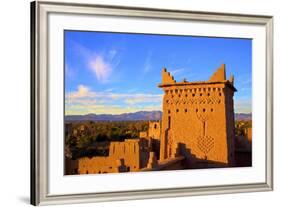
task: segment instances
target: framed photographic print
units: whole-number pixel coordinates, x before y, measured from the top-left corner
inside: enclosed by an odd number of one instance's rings
[[[197,195],[240,192],[267,191],[273,189],[273,136],[272,132],[273,96],[272,62],[273,40],[272,34],[273,24],[273,17],[265,16],[142,8],[37,1],[31,3],[31,196],[32,205],[48,204],[92,202]]]

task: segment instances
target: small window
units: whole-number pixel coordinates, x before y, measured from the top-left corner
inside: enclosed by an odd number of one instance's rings
[[[179,109],[176,109],[176,112],[179,112]]]
[[[193,93],[192,96],[193,97],[196,95]]]
[[[154,129],[157,129],[157,124],[155,124],[154,127]]]
[[[207,110],[204,108],[203,111],[204,112]]]
[[[185,114],[187,111],[187,109],[185,109]]]
[[[210,93],[207,93],[207,96],[210,96]]]
[[[219,96],[221,96],[221,93],[219,93]]]
[[[170,110],[168,110],[168,114],[170,114]]]
[[[211,112],[213,112],[213,108],[211,108]]]
[[[196,109],[196,112],[198,112],[198,109]]]
[[[200,96],[202,96],[202,93],[200,93]]]

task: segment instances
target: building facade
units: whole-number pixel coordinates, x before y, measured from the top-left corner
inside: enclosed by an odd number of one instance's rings
[[[162,83],[158,86],[164,90],[163,103],[163,109],[161,133],[160,146],[160,161],[173,157],[176,157],[179,153],[187,156],[196,158],[198,160],[205,160],[224,165],[232,166],[234,162],[234,141],[235,135],[233,97],[236,90],[234,86],[234,78],[232,75],[227,81],[225,73],[225,65],[223,64],[217,70],[208,81],[189,82],[185,80],[181,82],[176,82],[169,72],[164,68],[162,72]]]

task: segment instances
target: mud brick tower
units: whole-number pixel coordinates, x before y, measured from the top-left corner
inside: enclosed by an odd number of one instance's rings
[[[162,83],[158,86],[164,90],[163,103],[163,110],[160,149],[160,160],[163,160],[175,157],[179,151],[187,150],[191,156],[196,158],[196,160],[203,160],[230,166],[234,163],[234,138],[235,134],[234,121],[233,97],[236,90],[234,86],[234,78],[232,75],[227,81],[225,73],[225,66],[223,63],[217,70],[208,81],[189,82],[185,80],[181,82],[176,82],[169,72],[164,68],[162,72]]]

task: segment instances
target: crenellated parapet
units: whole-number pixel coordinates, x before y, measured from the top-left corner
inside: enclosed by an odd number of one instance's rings
[[[201,88],[203,90],[201,91],[206,91],[206,85],[209,85],[208,89],[209,91],[214,90],[212,86],[221,83],[230,88],[234,91],[237,91],[235,87],[234,86],[234,77],[232,74],[228,80],[226,79],[226,75],[225,68],[226,68],[225,64],[222,64],[213,74],[209,80],[205,81],[198,81],[190,82],[185,79],[184,80],[180,82],[176,82],[176,81],[172,75],[168,72],[166,68],[163,68],[162,73],[162,82],[158,85],[160,88],[164,88],[164,92],[168,92],[168,88],[169,90],[178,89],[181,93],[183,89],[184,91],[188,88],[190,93],[192,89],[194,93],[195,91],[200,92]],[[209,88],[211,87],[212,89]]]
[[[209,82],[214,82],[225,81],[226,79],[225,64],[222,64],[211,77],[209,80]]]
[[[166,68],[163,68],[162,73],[162,84],[173,84],[177,82],[173,79],[175,78],[169,73],[171,72],[168,72]]]

